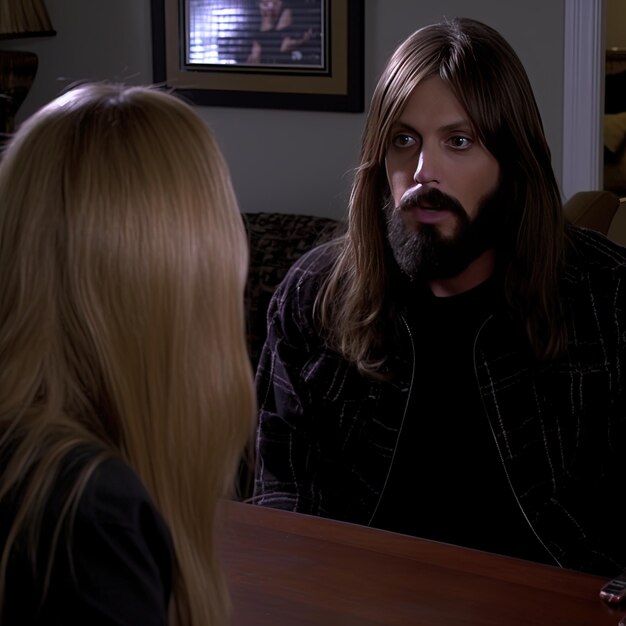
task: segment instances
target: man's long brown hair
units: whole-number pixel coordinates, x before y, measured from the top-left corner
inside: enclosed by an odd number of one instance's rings
[[[366,374],[379,375],[385,363],[384,340],[389,331],[391,268],[387,252],[383,206],[390,194],[385,171],[385,158],[392,126],[402,112],[415,87],[429,76],[438,76],[448,85],[467,112],[479,139],[499,163],[507,202],[507,228],[503,232],[498,246],[505,279],[505,295],[509,307],[523,324],[532,350],[538,359],[549,359],[562,352],[566,341],[558,283],[565,246],[565,233],[562,206],[539,111],[526,73],[516,53],[497,31],[482,23],[466,18],[458,18],[421,28],[403,42],[392,56],[375,89],[363,136],[360,164],[357,169],[349,203],[347,231],[332,270],[318,297],[316,309],[329,344]]]

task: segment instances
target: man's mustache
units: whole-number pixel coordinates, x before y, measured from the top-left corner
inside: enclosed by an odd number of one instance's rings
[[[428,188],[420,187],[404,197],[397,207],[398,210],[405,211],[415,208],[423,208],[435,210],[447,210],[458,215],[466,216],[467,212],[459,201],[450,195],[446,194],[435,188]]]

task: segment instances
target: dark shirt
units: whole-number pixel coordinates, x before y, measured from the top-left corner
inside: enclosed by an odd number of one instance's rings
[[[547,561],[549,556],[532,533],[510,487],[485,411],[476,378],[474,362],[474,342],[479,328],[498,306],[502,291],[498,281],[492,279],[467,292],[451,297],[435,297],[425,285],[420,289],[411,310],[412,335],[416,350],[416,370],[411,399],[383,497],[373,521],[373,525],[398,532],[528,559]]]
[[[110,459],[100,464],[89,480],[79,502],[69,544],[63,531],[53,561],[48,592],[44,598],[42,593],[51,535],[71,485],[75,481],[77,465],[75,457],[57,482],[50,504],[45,511],[35,572],[21,542],[12,555],[7,572],[6,602],[0,622],[5,626],[21,625],[131,625],[154,626],[167,624],[168,605],[171,591],[173,550],[169,531],[146,490],[133,471],[122,460]],[[0,539],[4,544],[10,524],[13,520],[15,499],[5,498],[0,503]]]
[[[616,494],[614,477],[621,475],[626,434],[626,324],[626,250],[592,230],[567,227],[567,260],[558,283],[569,341],[565,353],[542,362],[534,357],[516,311],[500,308],[482,325],[475,344],[475,374],[484,410],[516,497],[554,564],[606,576],[616,575],[626,564],[626,543],[615,521],[624,517],[626,505]],[[306,254],[296,262],[272,297],[268,312],[268,336],[257,367],[259,422],[256,445],[257,457],[253,503],[358,523],[372,523],[398,442],[403,415],[418,415],[411,386],[414,364],[412,344],[406,327],[389,324],[392,343],[384,354],[392,378],[383,380],[366,377],[324,342],[313,310],[318,292],[332,267],[336,246],[328,244]],[[451,511],[462,518],[478,507],[457,504],[463,495],[460,488],[448,496]],[[425,480],[435,472],[427,466]],[[417,465],[409,469],[417,477]],[[398,315],[407,309],[402,302]],[[415,317],[406,315],[412,325]]]

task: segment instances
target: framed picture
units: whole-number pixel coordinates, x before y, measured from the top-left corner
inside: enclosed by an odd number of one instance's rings
[[[364,0],[152,0],[152,25],[154,82],[171,88],[196,104],[206,105],[358,112],[363,111]]]

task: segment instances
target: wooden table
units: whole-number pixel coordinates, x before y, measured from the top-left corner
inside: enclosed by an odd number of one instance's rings
[[[233,626],[372,626],[376,625],[473,626],[584,626],[617,626],[623,612],[610,609],[599,600],[598,592],[605,580],[595,576],[326,519],[234,502],[227,505],[218,543],[221,560],[229,582],[233,604]]]

